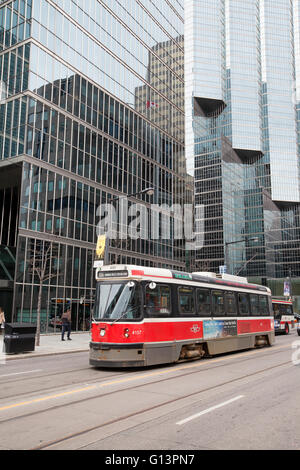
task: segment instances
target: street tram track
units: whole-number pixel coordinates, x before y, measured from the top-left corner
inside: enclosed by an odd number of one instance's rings
[[[255,372],[238,377],[204,389],[199,390],[183,396],[171,399],[150,407],[130,413],[91,427],[67,435],[52,441],[43,443],[29,450],[45,450],[64,442],[74,439],[107,426],[132,418],[157,409],[203,393],[209,392],[245,379],[273,370],[292,363],[289,360],[284,362],[270,367],[268,367]],[[132,390],[170,380],[172,378],[165,378],[149,383],[134,386],[126,389],[126,391]],[[121,392],[125,390],[119,390],[113,392],[100,395],[83,400],[79,400],[74,403],[79,403],[83,401],[91,400]],[[177,378],[183,377],[191,374],[194,372],[189,372],[176,377]],[[137,423],[133,427],[139,426],[143,423]],[[49,409],[43,411],[45,412],[49,411]],[[65,404],[60,406],[66,406]],[[26,416],[31,416],[31,414]],[[74,402],[72,402],[73,406]]]
[[[44,387],[33,391],[29,391],[24,394],[24,392],[18,394],[5,396],[0,396],[0,400],[9,399],[15,399],[21,396],[23,397],[30,394],[34,393],[49,392],[58,388],[62,388],[74,385],[74,386],[82,384],[82,382],[88,381],[90,384],[99,382],[99,378],[93,379],[88,378],[84,379],[79,380],[81,381],[74,381],[51,388],[52,387]],[[21,382],[24,383],[25,381],[29,382],[30,381],[50,378],[60,376],[58,375],[64,376],[67,374],[77,372],[84,371],[88,370],[85,368],[81,368],[83,369],[79,369],[71,371],[66,371],[55,373],[48,374],[44,375],[37,375],[33,377],[23,377],[23,379],[16,380],[10,382],[12,383]],[[124,376],[124,372],[123,374],[115,375],[112,376],[108,375],[103,376],[101,379],[105,380],[110,379],[114,379],[119,378]]]
[[[189,394],[169,400],[151,407],[143,409],[107,422],[90,427],[62,437],[54,441],[45,443],[33,448],[42,450],[68,440],[75,439],[80,436],[112,424],[119,421],[124,421],[129,418],[143,414],[156,409],[209,391],[216,390],[222,387],[271,370],[290,364],[290,360],[279,364],[256,371],[215,385],[204,389],[201,389]],[[217,369],[226,365],[223,361],[219,364],[215,365],[210,364],[210,360],[208,358],[207,366],[200,369],[184,372],[177,376],[165,377],[146,383],[132,385],[131,387],[124,388],[104,393],[99,393],[88,398],[79,399],[71,402],[48,407],[44,410],[40,410],[1,420],[0,423],[4,424],[8,422],[14,422],[34,416],[49,413],[53,411],[83,403],[84,402],[95,400],[127,391],[131,391],[143,388],[149,385],[153,385],[180,378],[183,378],[201,372],[205,372],[208,370]],[[251,360],[255,357],[255,352],[244,358],[238,357],[239,363]],[[124,374],[117,374],[119,375],[110,376],[108,380],[113,380],[124,376]],[[270,352],[269,351],[259,357],[268,356]],[[280,351],[272,351],[272,356]],[[98,379],[93,381],[101,385]],[[107,377],[103,378],[104,384]],[[174,365],[174,371],[176,371],[176,365]]]
[[[59,388],[64,388],[70,386],[78,386],[86,382],[90,384],[100,383],[108,379],[113,380],[124,376],[128,374],[133,374],[143,370],[143,372],[157,369],[163,367],[160,365],[156,367],[143,368],[138,371],[135,369],[130,369],[122,373],[114,375],[104,375],[99,382],[99,378],[92,379],[89,377],[82,379],[79,381],[74,381],[54,387],[45,387],[34,390],[13,395],[1,396],[0,401],[7,399],[14,400],[21,396],[25,397],[32,394],[50,392],[58,389]],[[86,371],[86,368],[81,368],[79,369],[59,372],[55,372],[48,374],[40,374],[33,377],[24,377],[11,380],[10,383],[16,383],[20,382],[23,384],[27,382],[55,377],[78,372]],[[210,369],[215,369],[220,367],[224,367],[224,363],[211,366],[210,363],[211,358],[210,357],[200,360],[203,365],[208,364],[208,368],[203,368],[200,370],[190,372],[189,375]],[[189,364],[200,361],[197,357],[196,359],[181,361],[180,363],[168,364],[165,366],[169,368],[173,366],[176,371],[176,366],[184,364]],[[241,354],[240,350],[235,352],[217,356],[218,357],[234,357],[235,354]],[[239,358],[241,363],[252,359],[252,354],[251,357]],[[268,356],[271,350],[267,350],[265,354],[260,354],[261,358]],[[272,349],[272,356],[281,352],[281,350],[277,350]],[[249,350],[255,354],[255,350]]]

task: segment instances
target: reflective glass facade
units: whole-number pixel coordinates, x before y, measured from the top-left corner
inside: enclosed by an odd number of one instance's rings
[[[300,60],[299,1],[283,0],[218,0],[203,2],[185,0],[185,22],[186,132],[186,152],[188,169],[195,177],[195,197],[196,207],[202,207],[202,217],[197,220],[198,232],[203,234],[204,246],[197,253],[197,269],[219,272],[219,266],[227,265],[227,270],[232,274],[242,274],[262,282],[273,279],[300,276],[299,191],[299,68]]]
[[[18,202],[13,205],[17,222],[12,238],[16,254],[15,291],[12,313],[17,320],[35,320],[39,282],[29,268],[34,251],[44,253],[50,242],[49,278],[44,281],[42,303],[42,328],[46,331],[56,330],[55,315],[59,313],[59,302],[72,298],[76,329],[84,329],[90,314],[90,301],[94,293],[93,272],[92,267],[96,240],[97,208],[114,197],[137,193],[148,187],[154,187],[154,197],[144,195],[131,199],[131,204],[141,200],[147,207],[151,204],[183,204],[191,201],[192,187],[187,179],[184,148],[184,44],[183,1],[149,0],[125,2],[120,0],[16,0],[0,2],[0,190],[5,188],[8,170],[12,176],[8,187],[17,187]],[[182,241],[148,239],[111,241],[110,262],[160,266],[185,269],[185,248]],[[10,210],[6,205],[1,214],[7,214]],[[8,242],[2,236],[0,246]]]

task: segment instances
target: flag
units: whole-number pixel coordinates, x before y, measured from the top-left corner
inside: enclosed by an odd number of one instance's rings
[[[149,101],[148,99],[147,104],[147,108],[149,109],[154,108],[158,108],[158,104],[152,101]]]

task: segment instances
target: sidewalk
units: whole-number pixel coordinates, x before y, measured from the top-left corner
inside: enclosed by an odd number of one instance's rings
[[[37,357],[50,355],[54,355],[68,353],[81,352],[85,352],[89,351],[89,345],[91,338],[90,332],[78,333],[72,331],[71,337],[73,341],[68,341],[65,334],[65,341],[61,341],[61,334],[43,335],[40,336],[40,346],[35,346],[35,351],[31,352],[16,354],[5,354],[5,360],[9,360],[33,357]]]

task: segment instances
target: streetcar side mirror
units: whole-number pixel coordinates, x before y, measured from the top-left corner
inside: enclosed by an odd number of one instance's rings
[[[151,282],[149,285],[149,288],[152,290],[156,288],[156,283],[155,282]]]
[[[131,281],[127,283],[127,285],[131,290],[135,285],[136,284],[132,281]]]

